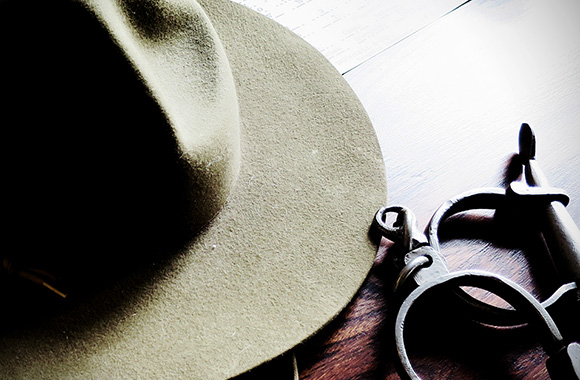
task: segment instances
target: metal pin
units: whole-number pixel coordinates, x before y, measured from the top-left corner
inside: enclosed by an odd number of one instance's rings
[[[42,279],[38,276],[30,272],[26,271],[18,271],[17,274],[19,276],[35,283],[41,285],[63,298],[65,298],[68,296],[66,294],[59,290]]]
[[[42,285],[48,289],[55,293],[63,298],[66,298],[67,296],[66,294],[60,291],[49,284],[45,282],[42,282]]]

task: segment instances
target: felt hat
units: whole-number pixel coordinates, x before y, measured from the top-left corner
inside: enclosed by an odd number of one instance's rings
[[[0,83],[5,196],[3,211],[6,222],[0,285],[3,305],[0,335],[0,378],[29,379],[223,379],[235,376],[287,352],[328,323],[351,300],[372,265],[375,249],[367,234],[374,213],[387,199],[382,155],[365,111],[340,74],[313,48],[286,29],[247,8],[227,0],[116,0],[38,1],[1,0],[0,5]]]

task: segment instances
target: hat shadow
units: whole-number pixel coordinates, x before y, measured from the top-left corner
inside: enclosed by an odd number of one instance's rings
[[[191,215],[190,178],[167,118],[125,56],[94,17],[74,2],[36,2],[6,1],[10,11],[0,13],[0,40],[3,57],[0,61],[0,117],[5,195],[3,209],[5,235],[2,259],[20,268],[35,268],[58,278],[59,282],[74,300],[108,286],[129,273],[133,273],[152,260],[169,258],[200,227]],[[0,273],[0,288],[7,312],[2,317],[23,323],[48,315],[47,310],[58,310],[62,305],[38,285]],[[70,7],[81,8],[71,13]]]

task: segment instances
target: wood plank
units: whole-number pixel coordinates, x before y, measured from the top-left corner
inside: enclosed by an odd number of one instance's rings
[[[498,185],[504,160],[517,149],[517,134],[521,122],[528,122],[536,132],[538,139],[538,158],[553,185],[577,189],[580,154],[580,24],[576,16],[580,14],[580,3],[574,0],[536,1],[512,0],[501,2],[476,1],[465,6],[422,32],[395,46],[361,67],[345,76],[366,107],[376,128],[383,151],[388,175],[391,202],[409,201],[409,207],[431,210],[451,195],[478,186]],[[580,220],[580,202],[574,202],[569,208],[575,220]],[[426,221],[427,215],[421,213],[420,220]],[[433,192],[441,193],[434,200]]]
[[[263,0],[233,0],[259,12],[277,21],[300,36],[316,48],[342,73],[346,72],[439,18],[463,3],[466,0],[416,0],[412,1],[400,0],[282,0],[275,1]]]

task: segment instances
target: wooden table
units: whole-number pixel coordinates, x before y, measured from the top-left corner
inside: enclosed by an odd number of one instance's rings
[[[449,197],[476,187],[504,185],[507,164],[518,148],[518,130],[523,122],[529,123],[537,135],[537,159],[552,185],[566,189],[572,199],[568,209],[573,219],[580,223],[580,4],[577,0],[523,0],[491,1],[477,0],[467,4],[344,75],[367,109],[376,129],[384,155],[389,183],[389,204],[404,204],[412,209],[423,228],[437,207]],[[453,315],[453,310],[420,309],[422,321],[408,337],[416,370],[426,379],[548,379],[545,363],[546,356],[529,328],[502,330],[474,326]],[[396,379],[392,319],[395,312],[392,292],[393,274],[390,270],[389,242],[384,240],[370,275],[351,305],[335,321],[296,351],[301,379]],[[507,228],[495,230],[489,218],[478,219],[467,227],[470,239],[453,239],[444,244],[443,251],[451,269],[478,268],[502,274],[514,280],[543,300],[560,285],[539,236],[521,228],[524,222],[517,214]]]

